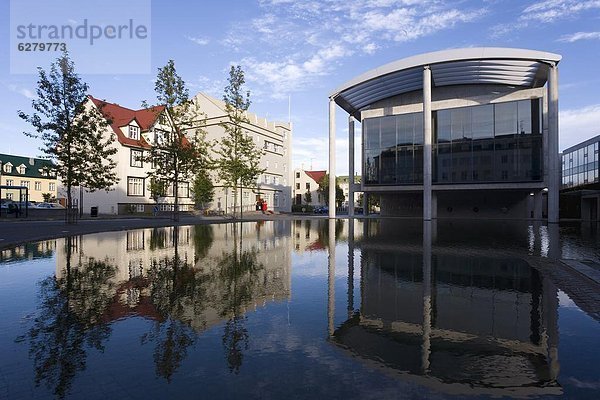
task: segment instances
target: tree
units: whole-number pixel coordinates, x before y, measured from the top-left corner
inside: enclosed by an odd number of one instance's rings
[[[155,91],[159,105],[151,107],[159,113],[155,127],[155,136],[149,155],[145,156],[144,161],[152,163],[153,167],[147,176],[158,186],[173,187],[174,203],[173,220],[179,220],[179,183],[188,183],[196,172],[207,168],[210,160],[209,155],[209,145],[205,138],[206,134],[204,130],[198,127],[198,119],[202,114],[193,100],[189,98],[189,93],[182,78],[177,74],[173,60],[169,60],[165,67],[159,68],[155,85]]]
[[[193,192],[195,203],[204,209],[207,203],[213,202],[214,192],[214,186],[211,179],[209,175],[206,171],[200,171],[196,176],[194,182],[193,188]]]
[[[308,204],[310,204],[312,201],[312,192],[311,194],[310,190],[307,190],[304,195],[304,201]]]
[[[229,84],[225,87],[223,98],[228,116],[228,120],[221,125],[225,131],[224,137],[220,138],[215,150],[216,154],[219,156],[215,163],[219,177],[226,187],[231,187],[234,191],[234,209],[237,202],[237,189],[239,188],[241,194],[243,187],[254,186],[257,179],[265,170],[258,167],[263,151],[257,148],[251,137],[244,131],[243,124],[249,123],[246,113],[251,103],[249,99],[250,92],[243,93],[243,86],[245,82],[244,73],[240,66],[231,66],[228,80]],[[240,194],[240,219],[242,216],[242,198]]]
[[[88,86],[75,72],[74,64],[65,53],[49,66],[51,71],[47,72],[38,67],[39,77],[37,91],[37,98],[32,101],[32,106],[35,112],[29,115],[19,110],[17,115],[35,127],[35,132],[24,132],[28,136],[41,139],[44,145],[40,150],[55,164],[55,171],[65,186],[67,198],[66,217],[67,222],[74,222],[72,187],[84,186],[89,191],[106,189],[118,181],[115,171],[116,162],[111,158],[118,151],[114,145],[114,133],[106,134],[109,122],[101,114],[98,108],[91,106],[87,99]]]
[[[325,174],[318,183],[319,185],[318,191],[324,199],[325,204],[329,205],[329,178],[328,174]],[[341,204],[345,199],[343,191],[338,184],[336,179],[336,183],[335,194],[336,192],[335,199],[336,205]]]

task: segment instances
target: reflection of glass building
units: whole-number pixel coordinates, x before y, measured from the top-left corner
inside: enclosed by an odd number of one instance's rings
[[[380,197],[382,215],[422,215],[427,219],[438,216],[471,216],[542,217],[544,189],[548,189],[548,218],[555,222],[558,217],[558,187],[559,183],[556,67],[561,57],[555,54],[519,49],[474,48],[435,52],[403,59],[368,72],[345,84],[330,96],[332,100],[350,114],[350,132],[354,132],[354,119],[362,121],[362,182],[360,189],[367,195],[374,194]],[[355,172],[352,159],[350,169]]]
[[[562,182],[561,189],[563,193],[560,200],[565,204],[561,204],[561,214],[565,217],[570,217],[581,218],[585,220],[598,220],[600,213],[600,135],[597,136],[564,150],[562,154]]]
[[[558,304],[557,289],[551,281],[522,258],[513,255],[493,256],[483,249],[472,248],[466,253],[442,244],[433,248],[437,235],[437,222],[423,222],[423,239],[399,243],[397,238],[391,239],[387,233],[395,227],[382,222],[364,225],[364,237],[356,243],[360,249],[359,298],[355,300],[353,264],[349,266],[348,317],[336,328],[334,322],[335,291],[330,281],[328,313],[331,342],[372,368],[445,394],[465,396],[526,397],[563,394],[557,379],[560,369],[558,355]],[[334,259],[329,269],[330,279],[335,274]],[[354,242],[349,242],[348,254],[354,254]],[[335,258],[335,252],[330,252],[330,258]]]

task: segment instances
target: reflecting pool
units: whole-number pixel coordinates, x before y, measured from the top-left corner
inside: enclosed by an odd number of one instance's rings
[[[600,263],[600,238],[597,225],[584,224],[553,226],[516,222],[442,221],[430,223],[401,219],[334,220],[310,219],[143,229],[78,236],[40,242],[0,251],[0,399],[64,399],[332,398],[357,399],[374,398],[600,398],[600,315],[599,286],[564,268],[560,259],[578,259],[595,269]]]

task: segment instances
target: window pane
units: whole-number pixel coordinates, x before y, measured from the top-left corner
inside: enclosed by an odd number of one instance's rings
[[[389,148],[395,146],[396,142],[396,116],[389,116],[381,118],[380,119],[381,148]]]
[[[513,102],[503,103],[495,104],[495,136],[508,135],[512,135],[518,133],[517,103]]]
[[[485,105],[483,106],[471,107],[472,136],[473,139],[486,138],[494,138],[494,111],[492,105]]]
[[[451,141],[451,114],[450,110],[440,110],[436,112],[437,141],[439,143],[446,143]]]
[[[380,147],[379,129],[380,125],[380,118],[371,118],[363,120],[363,125],[365,145],[365,149],[376,149]]]
[[[471,127],[470,110],[467,108],[460,108],[451,110],[451,135],[453,141],[466,139],[471,137]]]
[[[518,110],[518,128],[520,134],[532,134],[532,114],[533,102],[534,100],[525,100],[517,102]],[[534,133],[539,133],[538,131]]]

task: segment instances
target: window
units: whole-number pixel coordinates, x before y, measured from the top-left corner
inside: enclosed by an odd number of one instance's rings
[[[21,186],[26,187],[28,190],[30,187],[30,182],[28,181],[23,181],[23,180],[20,182]]]
[[[127,184],[128,182],[127,191],[127,195],[130,196],[144,196],[144,178],[128,177]]]
[[[306,184],[306,189],[309,190],[310,190],[310,184],[308,181]]]
[[[278,194],[274,194],[273,203],[273,207],[279,207],[279,196]]]
[[[6,196],[7,199],[12,200],[13,198],[13,193],[7,193]]]
[[[52,182],[50,182],[49,185],[49,191],[55,191],[56,189],[56,184]]]
[[[126,244],[126,248],[129,252],[129,250],[143,250],[145,246],[145,232],[142,230],[134,230],[132,231],[127,231]]]
[[[142,159],[143,155],[143,151],[131,149],[130,152],[130,166],[135,167],[139,167],[139,168],[143,167],[143,163]]]
[[[3,169],[5,173],[11,173],[12,171],[12,165],[9,161],[9,163],[4,164]]]
[[[296,174],[296,178],[299,179],[300,178],[300,174],[298,171]]]
[[[268,179],[269,179],[268,175],[265,174],[263,177],[263,182],[266,184],[268,184]]]
[[[26,170],[26,169],[25,165],[20,165],[17,169],[18,173],[21,174],[25,174]]]
[[[40,191],[42,190],[41,187],[41,183],[40,181],[36,181],[34,185],[34,187],[36,191]]]
[[[155,143],[160,145],[164,143],[166,135],[166,132],[162,130],[158,129],[155,129],[154,134],[155,132],[155,138],[154,136]]]
[[[14,181],[11,179],[7,179],[6,181],[6,185],[9,186],[14,186]]]
[[[296,183],[296,189],[299,190],[300,188],[300,183]]]
[[[129,133],[129,138],[136,140],[139,140],[140,138],[140,131],[139,127],[133,125],[129,125],[128,129]]]
[[[188,198],[189,196],[189,186],[188,182],[178,182],[178,197],[181,198]]]

